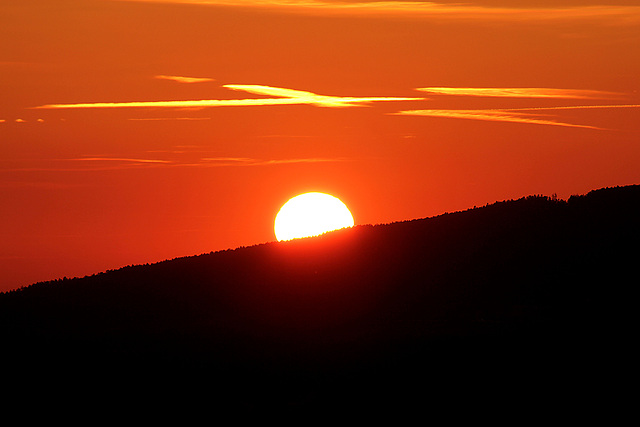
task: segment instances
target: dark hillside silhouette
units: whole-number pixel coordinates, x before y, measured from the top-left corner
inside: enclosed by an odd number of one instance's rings
[[[470,417],[478,411],[520,410],[539,414],[558,409],[580,412],[599,407],[618,390],[616,380],[627,375],[625,362],[635,337],[633,298],[637,275],[640,235],[640,185],[597,190],[568,200],[533,196],[425,219],[375,226],[359,226],[314,238],[266,244],[124,268],[87,277],[41,283],[0,295],[0,321],[3,367],[8,377],[29,390],[45,387],[51,399],[59,384],[72,384],[77,396],[106,399],[103,392],[195,403],[296,408],[385,407],[463,408]]]

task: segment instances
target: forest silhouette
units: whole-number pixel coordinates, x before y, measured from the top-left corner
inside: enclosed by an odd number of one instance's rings
[[[42,282],[0,295],[0,326],[4,379],[18,393],[44,393],[53,400],[62,384],[72,387],[78,400],[104,400],[110,392],[123,396],[153,396],[160,401],[205,402],[209,405],[282,406],[289,408],[402,406],[407,405],[488,410],[508,407],[537,412],[560,408],[585,412],[615,395],[617,380],[627,374],[625,362],[635,331],[631,303],[636,285],[640,235],[640,185],[600,189],[564,200],[543,196],[530,196],[430,218],[340,230],[317,237],[257,245],[112,270],[86,277]]]

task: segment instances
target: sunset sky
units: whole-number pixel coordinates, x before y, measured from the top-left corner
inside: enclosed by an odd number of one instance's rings
[[[188,0],[2,0],[0,12],[0,291],[65,276],[82,276],[119,267],[274,241],[273,221],[279,209],[291,196],[310,191],[326,192],[340,198],[350,209],[357,224],[376,224],[426,217],[534,194],[569,196],[602,187],[640,183],[640,1],[554,0],[388,1]]]

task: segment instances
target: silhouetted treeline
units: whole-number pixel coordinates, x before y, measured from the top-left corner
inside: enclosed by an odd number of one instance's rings
[[[124,268],[86,277],[45,282],[0,295],[0,322],[5,367],[19,366],[24,375],[44,378],[56,371],[69,381],[80,381],[84,390],[105,382],[116,386],[132,381],[144,392],[165,395],[188,390],[192,398],[228,403],[288,405],[350,405],[417,404],[491,408],[492,403],[526,409],[573,408],[573,398],[589,406],[607,397],[605,390],[612,386],[611,374],[623,368],[630,340],[635,337],[633,300],[639,251],[640,185],[597,190],[566,201],[535,195],[426,219],[342,230],[314,238],[265,244]],[[201,394],[196,389],[200,383],[207,385]]]

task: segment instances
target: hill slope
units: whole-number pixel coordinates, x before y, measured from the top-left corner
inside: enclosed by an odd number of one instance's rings
[[[361,226],[310,239],[259,245],[111,271],[84,278],[41,283],[0,296],[0,328],[3,344],[3,364],[20,384],[75,384],[79,394],[94,393],[110,384],[123,393],[131,392],[194,399],[225,403],[323,405],[423,402],[456,403],[531,405],[565,405],[567,395],[587,401],[598,400],[624,356],[632,331],[630,304],[637,275],[640,205],[640,185],[599,190],[564,201],[535,196],[437,217],[379,226]]]

